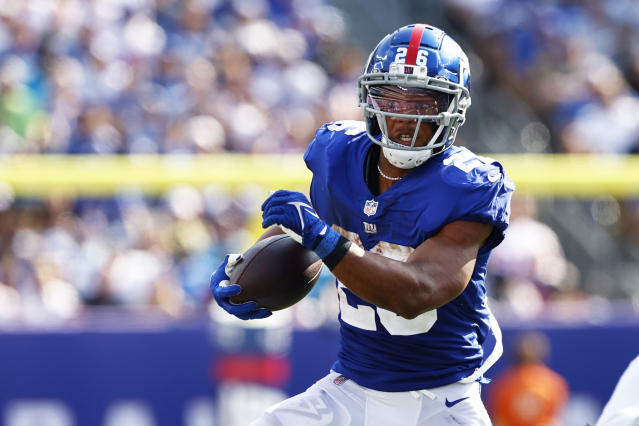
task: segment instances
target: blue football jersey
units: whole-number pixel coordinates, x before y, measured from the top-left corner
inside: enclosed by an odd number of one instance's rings
[[[366,249],[397,260],[406,260],[412,251],[448,223],[459,220],[476,221],[493,225],[493,231],[487,243],[479,250],[473,275],[464,292],[446,305],[409,320],[364,301],[338,281],[337,285],[340,308],[340,342],[338,358],[332,368],[366,387],[382,391],[402,391],[432,388],[459,381],[476,381],[498,359],[502,351],[499,327],[486,304],[485,273],[491,250],[503,240],[509,219],[510,201],[514,186],[498,162],[474,154],[466,148],[453,146],[415,169],[380,195],[374,195],[364,180],[364,163],[372,143],[366,135],[363,121],[342,121],[325,125],[318,130],[304,157],[307,166],[313,173],[310,192],[312,204],[322,219],[345,236]]]

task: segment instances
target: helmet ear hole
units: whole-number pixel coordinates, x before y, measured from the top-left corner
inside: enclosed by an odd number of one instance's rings
[[[377,136],[382,134],[382,132],[378,122],[378,119],[373,113],[372,116],[366,118],[367,122],[370,133],[374,136]]]
[[[378,136],[382,134],[380,126],[378,122],[379,117],[375,114],[371,112],[366,111],[366,109],[363,109],[365,119],[366,119],[368,131],[374,136]],[[367,90],[366,93],[363,98],[368,106],[370,97]]]

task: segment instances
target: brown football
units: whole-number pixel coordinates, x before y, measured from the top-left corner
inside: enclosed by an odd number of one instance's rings
[[[230,299],[233,303],[240,303],[248,301],[255,301],[260,307],[264,307],[272,311],[280,310],[291,306],[299,301],[309,293],[319,278],[323,264],[320,258],[312,251],[307,249],[287,235],[282,234],[269,237],[257,242],[244,253],[242,261],[235,266],[230,276],[230,282],[242,286],[242,292]]]

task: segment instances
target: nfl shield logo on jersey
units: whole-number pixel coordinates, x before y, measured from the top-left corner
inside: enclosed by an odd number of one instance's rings
[[[372,216],[376,214],[379,202],[372,200],[367,200],[364,207],[363,212],[368,216]]]

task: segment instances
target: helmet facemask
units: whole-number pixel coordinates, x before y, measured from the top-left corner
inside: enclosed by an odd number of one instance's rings
[[[447,111],[450,103],[448,96],[438,92],[417,88],[390,85],[372,87],[369,91],[367,100],[381,130],[388,142],[412,148],[422,146],[432,146],[442,132],[442,127],[436,125],[440,120],[439,113]]]
[[[385,157],[396,167],[407,169],[419,166],[432,156],[448,148],[453,142],[457,131],[465,119],[465,112],[470,104],[470,97],[467,87],[439,78],[429,77],[426,72],[426,67],[392,63],[388,73],[376,71],[362,75],[358,82],[360,93],[360,105],[367,120],[367,133],[370,139],[377,144],[382,146]],[[400,120],[405,127],[397,134],[397,125]],[[424,140],[424,134],[432,135],[428,140]],[[409,125],[412,132],[406,133]]]

